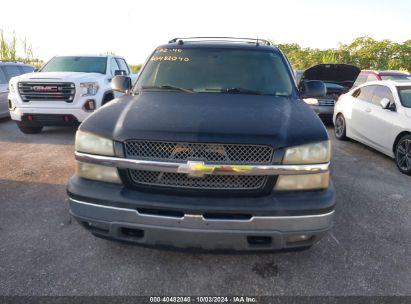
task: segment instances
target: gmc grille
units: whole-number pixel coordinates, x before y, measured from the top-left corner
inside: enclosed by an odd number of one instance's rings
[[[75,94],[75,85],[72,83],[66,83],[44,82],[18,82],[18,90],[19,94],[24,102],[35,101],[63,101],[69,103],[73,102]]]

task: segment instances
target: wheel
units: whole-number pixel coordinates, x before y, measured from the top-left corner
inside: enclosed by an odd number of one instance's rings
[[[31,127],[23,125],[22,123],[18,122],[17,125],[21,132],[25,134],[36,134],[41,132],[43,128],[43,126],[37,126],[35,127],[31,126]]]
[[[397,166],[402,173],[409,175],[411,175],[411,135],[403,135],[405,136],[401,137],[396,146],[395,151],[395,158]]]
[[[342,114],[338,114],[338,115],[335,122],[335,126],[334,131],[335,129],[335,135],[337,139],[341,140],[345,140],[346,138],[346,124],[344,116]]]

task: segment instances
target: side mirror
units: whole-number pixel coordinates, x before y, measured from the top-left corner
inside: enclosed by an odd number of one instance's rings
[[[325,85],[324,82],[316,80],[312,80],[308,81],[302,81],[300,84],[300,91],[302,95],[302,98],[318,98],[326,96],[327,90]]]
[[[114,73],[115,76],[122,76],[127,75],[127,72],[124,70],[115,70]]]
[[[33,72],[38,72],[39,70],[37,67],[36,70],[35,68]]]
[[[392,111],[396,111],[396,108],[395,103],[391,103],[391,101],[387,98],[383,98],[380,102],[380,104],[383,109],[387,109]]]
[[[380,104],[383,109],[387,109],[390,104],[390,100],[387,98],[383,98],[380,102]]]
[[[131,90],[132,86],[131,78],[127,76],[116,76],[112,79],[111,84],[111,86],[114,91],[122,92],[123,93],[127,93]]]

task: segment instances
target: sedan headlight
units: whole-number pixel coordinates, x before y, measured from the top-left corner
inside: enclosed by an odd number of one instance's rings
[[[98,82],[86,82],[84,83],[80,83],[80,86],[81,96],[93,96],[97,94],[99,87],[99,86]]]
[[[328,163],[331,158],[331,150],[330,141],[328,140],[322,142],[293,147],[286,149],[285,154],[283,161],[283,164],[291,165],[306,164],[315,164]]]
[[[87,132],[81,131],[77,131],[76,135],[75,144],[75,150],[79,152],[101,155],[110,156],[114,156],[114,148],[113,141],[109,139],[92,134]]]

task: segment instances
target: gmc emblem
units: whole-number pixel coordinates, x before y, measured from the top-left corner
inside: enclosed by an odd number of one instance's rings
[[[56,86],[33,86],[32,89],[33,91],[38,92],[56,92],[58,91],[58,87]]]

